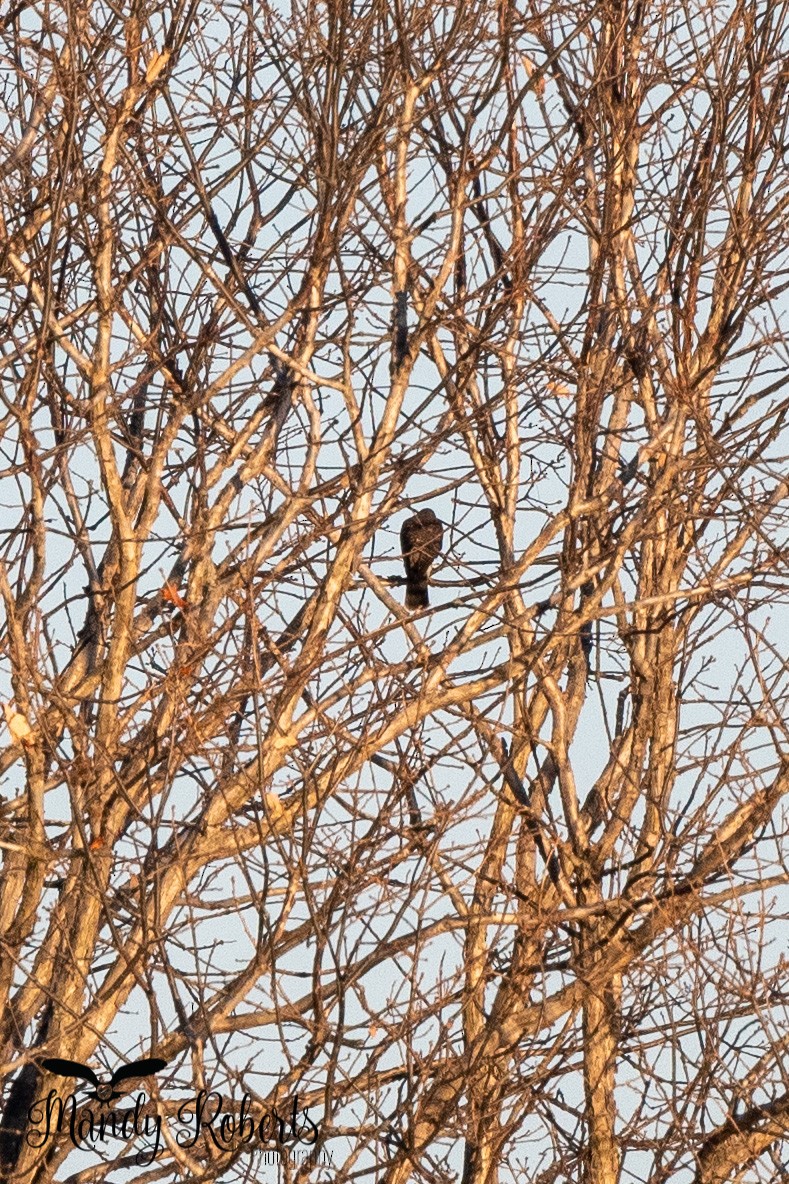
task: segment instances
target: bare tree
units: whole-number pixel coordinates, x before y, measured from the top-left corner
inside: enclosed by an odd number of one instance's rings
[[[787,759],[785,293],[787,262],[787,4],[451,4],[233,4],[19,0],[0,19],[2,63],[0,308],[2,673],[7,707],[0,824],[0,1057],[5,1084],[0,1166],[5,1181],[260,1178],[274,1148],[285,1178],[610,1184],[779,1180],[789,1124],[784,968]],[[88,1080],[105,1115],[132,1112],[124,1063],[168,1063],[143,1081],[148,1133],[124,1125],[104,1142],[41,1127],[50,1090],[72,1091],[89,1118]],[[407,607],[399,529],[426,508],[444,525],[427,607]],[[219,1122],[247,1094],[265,1119],[253,1139]]]

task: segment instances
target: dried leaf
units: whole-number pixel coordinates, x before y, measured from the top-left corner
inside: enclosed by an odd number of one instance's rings
[[[162,590],[162,599],[167,602],[182,610],[187,608],[187,602],[180,594],[175,584],[171,581],[167,581]]]

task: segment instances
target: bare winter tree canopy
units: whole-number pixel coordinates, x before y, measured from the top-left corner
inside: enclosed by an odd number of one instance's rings
[[[789,459],[786,320],[789,279],[789,4],[784,0],[600,0],[590,5],[506,0],[225,0],[10,0],[0,13],[0,698],[5,707],[0,740],[0,1181],[26,1182],[299,1180],[431,1184],[756,1184],[789,1178],[786,963],[789,775]],[[400,529],[428,509],[444,528],[426,563],[404,576]]]

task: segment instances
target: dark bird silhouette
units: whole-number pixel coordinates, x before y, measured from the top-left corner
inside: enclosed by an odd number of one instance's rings
[[[406,607],[412,609],[429,606],[428,583],[430,569],[441,553],[443,542],[443,526],[432,509],[427,508],[417,512],[414,516],[406,520],[401,527],[401,544],[406,576]]]
[[[404,360],[408,352],[407,293],[399,290],[395,295],[394,324],[394,368],[398,369]]]
[[[24,1136],[30,1121],[30,1108],[35,1101],[41,1074],[35,1063],[29,1062],[12,1082],[0,1129],[0,1164],[3,1170],[0,1177],[4,1181],[10,1178],[11,1172],[17,1161],[23,1145]]]
[[[4,1181],[11,1178],[24,1143],[25,1136],[30,1120],[30,1109],[36,1098],[41,1077],[40,1065],[34,1060],[26,1064],[11,1084],[0,1124],[0,1180]],[[53,1006],[51,1000],[46,1006],[33,1048],[37,1048],[45,1043],[52,1018]]]
[[[647,370],[647,362],[645,354],[643,350],[637,348],[633,348],[626,352],[626,358],[634,376],[639,382],[645,377]]]
[[[109,1082],[102,1082],[91,1068],[73,1060],[57,1058],[48,1058],[41,1061],[42,1066],[50,1072],[64,1076],[80,1077],[95,1086],[95,1092],[87,1096],[105,1103],[122,1096],[123,1091],[114,1090],[120,1082],[131,1078],[147,1076],[158,1072],[166,1066],[168,1062],[160,1058],[145,1058],[120,1067],[113,1074]]]
[[[620,458],[619,474],[619,478],[623,485],[627,485],[638,475],[639,458],[637,452],[629,461],[625,461]]]

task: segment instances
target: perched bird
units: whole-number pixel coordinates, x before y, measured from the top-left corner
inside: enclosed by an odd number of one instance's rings
[[[623,485],[629,484],[638,474],[639,461],[638,452],[628,461],[624,461],[620,456],[619,478]]]
[[[406,520],[401,527],[401,548],[404,561],[406,577],[406,607],[411,609],[429,606],[428,587],[428,577],[432,566],[441,553],[443,541],[443,526],[432,509],[427,508],[417,512],[414,516]]]
[[[42,1074],[36,1059],[27,1062],[11,1084],[6,1097],[4,1110],[0,1122],[0,1173],[4,1180],[12,1178],[17,1161],[26,1141],[26,1133],[31,1125],[35,1128],[30,1112],[37,1096]],[[38,1048],[46,1042],[55,1003],[51,1000],[46,1005],[33,1048]]]
[[[7,726],[13,742],[29,747],[34,743],[32,729],[24,715],[17,711],[10,701],[3,704],[3,709]]]
[[[394,326],[394,365],[395,369],[399,368],[406,356],[408,351],[407,293],[399,290],[395,295]]]

